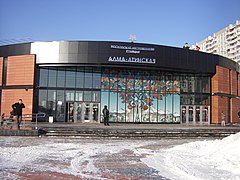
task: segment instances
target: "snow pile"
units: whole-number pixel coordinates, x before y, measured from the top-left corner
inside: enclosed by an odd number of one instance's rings
[[[168,178],[173,179],[179,180],[181,179],[185,180],[187,179],[191,180],[198,179],[214,180],[219,179],[227,179],[240,180],[240,133],[237,133],[221,140],[207,141],[200,141],[179,145],[169,149],[164,149],[154,153],[141,160],[149,166],[159,171],[159,175],[160,174]]]

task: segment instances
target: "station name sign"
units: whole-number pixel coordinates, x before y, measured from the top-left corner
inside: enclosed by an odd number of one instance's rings
[[[108,60],[110,62],[125,62],[136,63],[140,63],[155,64],[156,63],[156,59],[149,58],[129,57],[120,57],[110,56]]]
[[[110,45],[111,49],[117,49],[124,50],[126,54],[136,54],[129,57],[128,56],[130,55],[122,56],[110,56],[108,59],[109,62],[122,62],[139,63],[154,64],[156,63],[156,59],[155,58],[143,57],[133,57],[137,54],[141,54],[141,51],[147,51],[154,52],[155,50],[155,48],[149,47],[130,46],[121,45]]]
[[[118,45],[111,45],[111,48],[116,49],[131,50],[146,51],[155,51],[155,48],[141,47],[128,46]]]

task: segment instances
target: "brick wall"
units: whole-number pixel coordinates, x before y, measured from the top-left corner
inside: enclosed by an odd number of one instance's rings
[[[14,85],[33,85],[34,81],[34,73],[35,59],[35,55],[25,55],[21,56],[14,56],[8,57],[7,77],[6,84],[7,86]]]
[[[225,118],[226,122],[229,122],[228,109],[228,98],[226,97],[217,96],[213,96],[212,99],[212,124],[216,124],[221,123],[221,113],[223,112],[225,114]]]
[[[35,59],[35,55],[23,55],[21,56],[10,56],[7,58],[8,60],[6,72],[7,72],[6,77],[6,85],[5,87],[2,91],[1,106],[1,113],[5,113],[6,115],[10,115],[11,110],[12,112],[12,107],[10,106],[16,102],[18,102],[18,99],[23,99],[23,103],[24,103],[26,107],[23,111],[23,114],[31,114],[32,112],[33,96],[33,89],[28,87],[34,85],[34,81]],[[24,88],[24,86],[26,86],[29,88]],[[2,67],[0,63],[0,68]],[[1,60],[0,58],[0,62],[1,64]],[[7,86],[11,86],[11,88],[9,87]]]
[[[233,95],[237,95],[237,88],[238,90],[237,84],[238,86],[237,77],[237,72],[232,70],[230,70],[230,84],[231,94]]]
[[[229,75],[229,69],[221,67],[216,67],[219,69],[218,80],[218,92],[224,93],[228,94],[230,91],[230,86],[229,88],[230,83],[229,80],[230,82]]]
[[[0,86],[2,86],[2,78],[3,64],[3,57],[0,57]]]
[[[30,89],[27,91],[24,89],[9,89],[5,90],[2,90],[2,111],[0,112],[7,114],[5,115],[10,115],[11,110],[12,112],[12,107],[11,107],[14,103],[18,102],[18,99],[23,99],[23,103],[25,104],[25,109],[23,109],[23,114],[30,114],[32,113],[33,95],[33,91],[34,90]]]
[[[240,96],[240,73],[238,73],[238,96]]]
[[[239,122],[238,116],[238,112],[240,109],[240,99],[232,98],[230,102],[231,104],[231,111],[230,109],[231,117],[231,122],[235,123],[238,122]]]
[[[225,68],[224,67],[216,66],[216,73],[212,78],[212,93],[221,93],[225,94],[223,96],[217,95],[213,96],[212,99],[212,123],[215,124],[221,123],[221,114],[223,111],[226,116],[226,122],[238,122],[238,120],[237,113],[240,107],[240,100],[236,98],[230,98],[230,102],[229,103],[229,98],[225,96],[232,96],[240,95],[240,90],[239,92],[240,86],[240,76],[236,71]],[[229,120],[228,107],[230,103],[230,118]]]

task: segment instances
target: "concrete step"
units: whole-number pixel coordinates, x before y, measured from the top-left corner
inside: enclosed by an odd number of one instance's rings
[[[12,130],[6,129],[8,130],[0,130],[0,136],[37,136],[39,135],[38,130]]]
[[[67,130],[61,129],[56,128],[54,129],[43,129],[41,134],[47,136],[54,136],[58,137],[62,136],[67,137],[67,136],[76,137],[87,137],[100,138],[104,137],[115,138],[162,138],[166,137],[173,138],[196,137],[220,137],[220,138],[228,136],[235,133],[240,132],[240,129],[214,130],[213,128],[212,130],[206,129],[198,129],[190,130],[192,129],[185,130],[187,129],[181,130],[183,129],[173,130],[154,130],[146,129],[148,130],[140,129],[142,130],[116,129],[85,129],[77,130],[65,129]]]

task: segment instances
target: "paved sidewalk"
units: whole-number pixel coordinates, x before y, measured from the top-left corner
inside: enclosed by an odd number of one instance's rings
[[[2,149],[0,153],[2,159],[10,162],[7,164],[2,164],[2,172],[0,172],[0,176],[2,175],[3,179],[7,177],[10,179],[28,180],[33,179],[39,180],[43,179],[56,180],[93,180],[106,179],[111,180],[115,179],[126,180],[167,180],[167,178],[163,177],[159,171],[148,166],[141,160],[154,152],[158,152],[163,149],[188,142],[192,142],[194,140],[186,139],[179,140],[175,139],[169,140],[164,139],[158,140],[130,140],[88,139],[49,138],[25,137],[5,137],[0,142]],[[23,163],[18,164],[20,159]]]
[[[151,138],[174,137],[225,137],[231,134],[236,134],[234,133],[240,132],[240,128],[239,124],[231,125],[230,124],[224,127],[217,125],[194,125],[172,124],[134,124],[114,123],[110,123],[110,126],[105,126],[101,123],[49,123],[43,122],[37,123],[28,121],[23,123],[19,131],[16,126],[4,127],[0,130],[0,135],[4,135],[9,136],[13,135],[18,136],[34,136],[38,135],[74,137],[90,138],[101,137],[131,138],[137,137],[138,138]]]
[[[37,124],[38,128],[42,128],[46,127],[51,128],[74,128],[72,129],[79,128],[87,128],[96,129],[94,128],[101,129],[154,129],[158,130],[163,129],[238,129],[240,128],[240,124],[231,125],[227,125],[224,127],[223,127],[219,125],[193,125],[173,124],[141,124],[135,123],[131,124],[119,123],[110,123],[110,126],[104,126],[104,124],[102,123],[43,123],[41,122]],[[35,123],[33,121],[32,126],[33,127],[35,127]]]

